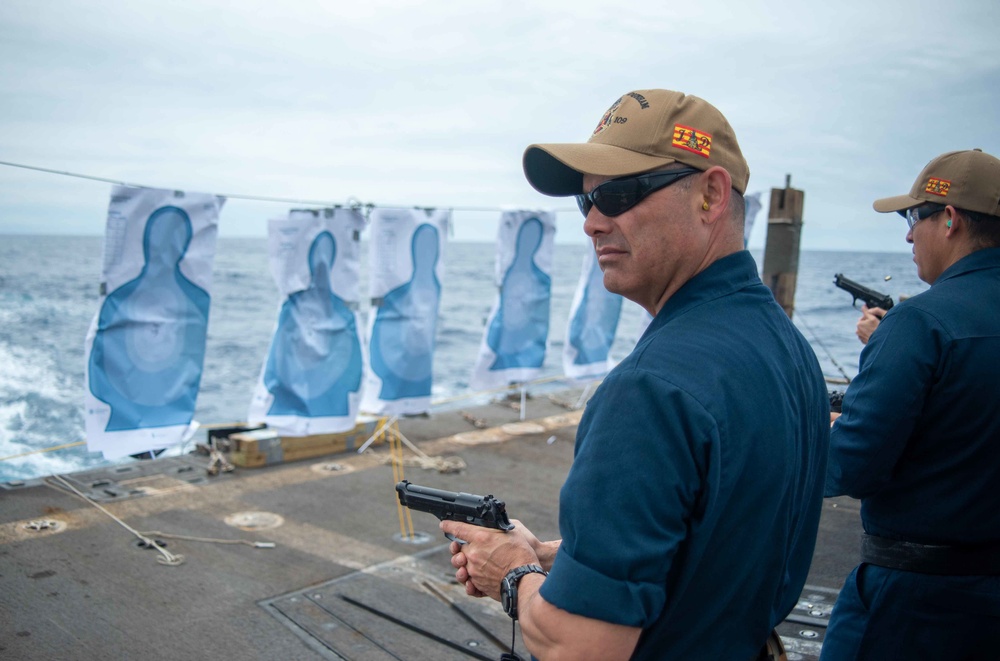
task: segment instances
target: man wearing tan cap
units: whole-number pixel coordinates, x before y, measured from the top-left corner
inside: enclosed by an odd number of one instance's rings
[[[919,277],[932,287],[890,308],[860,355],[860,371],[845,393],[842,413],[833,423],[826,495],[861,498],[864,531],[860,565],[850,574],[834,608],[821,659],[1000,659],[1000,418],[997,414],[1000,371],[1000,160],[978,150],[945,153],[931,161],[920,173],[909,194],[875,201],[875,211],[904,215]]]
[[[750,173],[731,126],[717,109],[700,98],[666,90],[640,90],[623,95],[601,118],[588,143],[531,145],[523,155],[528,182],[547,195],[577,197],[608,289],[641,304],[654,318],[632,353],[611,371],[588,404],[577,433],[575,459],[559,498],[561,541],[540,542],[520,524],[509,535],[448,521],[440,527],[469,543],[452,547],[454,566],[468,593],[498,598],[520,622],[526,647],[539,659],[758,659],[771,631],[797,603],[811,561],[822,498],[829,431],[829,400],[815,354],[759,279],[755,263],[743,245],[743,199]]]

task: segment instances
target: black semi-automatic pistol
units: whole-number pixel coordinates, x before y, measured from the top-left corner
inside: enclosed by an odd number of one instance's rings
[[[415,485],[405,480],[396,484],[399,502],[410,509],[434,514],[440,520],[453,520],[478,526],[496,529],[506,532],[516,527],[509,521],[504,502],[497,499],[492,495],[482,496],[461,492],[453,492]],[[449,539],[463,543],[447,534]]]
[[[859,299],[870,308],[877,307],[887,311],[892,308],[894,303],[891,296],[887,295],[866,287],[845,277],[841,274],[835,274],[834,285],[853,295],[852,305]]]

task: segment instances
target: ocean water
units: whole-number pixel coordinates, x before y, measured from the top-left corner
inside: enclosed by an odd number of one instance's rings
[[[107,464],[100,454],[87,452],[83,444],[40,453],[37,451],[83,442],[84,340],[88,326],[98,310],[103,237],[0,236],[0,483]],[[216,254],[205,366],[194,419],[205,424],[243,421],[277,317],[279,298],[268,269],[265,238],[220,238]],[[832,285],[835,272],[899,299],[899,294],[914,295],[928,286],[918,280],[910,253],[804,251],[800,256],[794,321],[814,348],[825,374],[832,379],[852,378],[856,373],[861,346],[853,332],[860,312],[852,307],[850,295]],[[434,368],[434,399],[442,408],[489,400],[494,394],[469,392],[468,381],[480,345],[485,321],[495,296],[493,245],[478,243],[449,243],[445,255],[445,269]],[[586,245],[556,245],[553,270],[550,336],[542,377],[561,376],[563,339]],[[645,312],[626,300],[612,353],[617,360],[628,354],[645,325]],[[750,251],[762,267],[762,251]]]

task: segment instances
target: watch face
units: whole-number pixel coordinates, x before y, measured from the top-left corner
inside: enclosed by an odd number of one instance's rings
[[[501,602],[503,609],[506,613],[510,614],[511,610],[511,606],[510,583],[507,578],[503,578],[501,585]]]

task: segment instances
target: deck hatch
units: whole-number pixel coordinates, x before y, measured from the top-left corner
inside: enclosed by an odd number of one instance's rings
[[[261,602],[263,608],[292,630],[324,658],[354,661],[430,660],[465,661],[472,659],[496,660],[505,649],[465,619],[443,599],[422,585],[427,581],[456,603],[458,607],[499,640],[510,640],[510,620],[495,602],[467,597],[463,588],[448,582],[452,571],[446,546],[440,546],[421,553],[352,573],[331,581]],[[518,653],[529,659],[518,635]]]

